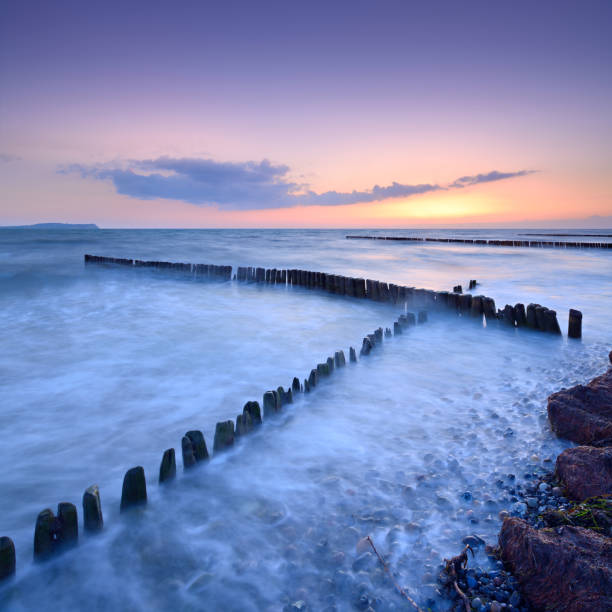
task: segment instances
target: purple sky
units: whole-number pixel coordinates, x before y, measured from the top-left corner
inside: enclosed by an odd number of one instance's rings
[[[421,223],[490,222],[494,224],[612,214],[612,2],[190,2],[31,2],[4,1],[0,7],[0,174],[5,196],[0,206],[0,224],[53,220],[92,221],[106,226],[323,225],[409,225]],[[499,178],[457,185],[457,178],[480,176]],[[283,169],[270,175],[265,167]]]

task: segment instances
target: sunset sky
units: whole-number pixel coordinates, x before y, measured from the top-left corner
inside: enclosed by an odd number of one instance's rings
[[[0,225],[56,221],[97,224],[103,227],[353,227],[500,226],[612,227],[612,1],[507,2],[309,1],[256,2],[54,1],[5,0],[0,6]]]

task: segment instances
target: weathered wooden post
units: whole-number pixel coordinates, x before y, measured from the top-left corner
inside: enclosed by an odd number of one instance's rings
[[[527,305],[526,318],[527,327],[534,329],[537,329],[536,308],[538,305],[531,303]]]
[[[236,437],[242,437],[248,434],[252,429],[252,420],[249,412],[244,409],[242,414],[237,415],[236,419],[235,434]]]
[[[75,546],[78,541],[78,521],[76,508],[72,503],[63,502],[58,505],[57,517],[50,509],[46,509],[39,513],[35,526],[34,541],[34,557],[36,561],[45,560],[67,548]]]
[[[493,299],[489,297],[484,297],[483,295],[482,300],[483,313],[487,321],[496,319],[496,314],[495,303]]]
[[[397,335],[401,335],[402,333],[402,327],[400,323],[396,321],[395,323],[394,321],[394,334]]]
[[[278,396],[280,397],[282,406],[283,405],[293,404],[293,395],[291,387],[285,392],[284,388],[280,385],[277,389]]]
[[[536,329],[541,330],[539,331],[544,331],[546,327],[545,317],[544,313],[546,308],[540,305],[536,305],[535,309],[536,325]]]
[[[216,423],[215,435],[214,438],[213,451],[216,453],[226,450],[234,445],[234,423],[230,420],[229,420]]]
[[[508,326],[515,327],[515,312],[514,308],[510,305],[506,304],[503,310],[502,317],[503,322]]]
[[[571,308],[569,311],[568,328],[568,337],[573,338],[581,338],[582,332],[582,312]]]
[[[309,376],[308,382],[311,390],[315,387],[316,387],[319,381],[319,378],[318,369],[312,369]]]
[[[120,507],[120,511],[124,512],[134,507],[146,505],[147,499],[146,483],[144,470],[142,466],[138,466],[128,470],[124,477]]]
[[[546,308],[543,313],[544,323],[544,331],[558,335],[562,335],[560,327],[557,318],[556,311]]]
[[[371,351],[372,347],[372,343],[368,337],[364,337],[360,353],[360,355],[368,355]]]
[[[61,548],[67,548],[76,546],[78,542],[78,519],[77,510],[74,504],[66,502],[58,504],[58,518],[60,525],[61,532],[60,545]]]
[[[386,327],[385,330],[385,338],[391,338],[393,335],[391,329],[388,327]]]
[[[102,530],[103,526],[103,519],[99,489],[97,485],[92,485],[84,491],[82,502],[83,510],[83,524],[85,531],[92,533]]]
[[[321,363],[317,364],[317,372],[319,376],[319,377],[328,376],[330,375],[329,367],[327,362],[323,363]]]
[[[471,312],[471,309],[473,298],[472,294],[460,294],[458,301],[459,307],[459,311],[467,314]]]
[[[171,448],[164,451],[164,452],[160,466],[159,475],[159,484],[173,480],[176,476],[176,465],[175,452],[174,448]]]
[[[516,303],[514,307],[514,313],[517,327],[526,327],[527,323],[526,313],[524,304],[520,303]]]
[[[428,318],[427,311],[424,311],[422,310],[418,312],[418,323],[421,324],[427,322]]]
[[[268,418],[272,416],[276,413],[276,400],[274,391],[268,391],[264,393],[263,402],[264,418]]]
[[[262,423],[262,418],[260,404],[256,401],[248,401],[243,408],[243,413],[249,413],[253,427],[259,427]]]
[[[355,349],[353,348],[355,347],[350,347],[349,350],[349,358],[350,362],[354,363],[357,362],[357,358]]]
[[[7,579],[15,574],[16,568],[16,562],[15,547],[13,541],[8,537],[4,536],[0,538],[0,581]]]
[[[34,541],[34,559],[37,561],[45,560],[52,556],[56,549],[55,543],[57,535],[56,531],[57,529],[56,520],[52,510],[47,508],[38,514],[35,526]]]
[[[188,470],[189,468],[193,467],[199,462],[206,461],[209,457],[205,440],[202,432],[198,430],[193,430],[186,433],[181,442],[182,450],[183,466],[184,470]]]
[[[335,366],[338,368],[346,366],[346,362],[344,353],[341,349],[340,351],[336,351],[334,356]]]
[[[331,374],[333,371],[335,366],[334,363],[334,358],[330,357],[328,357],[326,361],[328,369],[329,374]]]

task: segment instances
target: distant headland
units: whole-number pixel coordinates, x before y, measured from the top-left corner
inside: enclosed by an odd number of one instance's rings
[[[95,224],[82,224],[60,223],[38,223],[36,224],[28,225],[6,226],[0,226],[3,229],[31,229],[46,230],[51,229],[68,230],[72,230],[76,229],[81,230],[99,230],[100,228]]]

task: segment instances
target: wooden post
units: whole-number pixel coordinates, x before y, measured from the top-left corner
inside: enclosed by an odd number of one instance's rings
[[[174,448],[171,448],[164,451],[164,452],[160,466],[159,475],[159,484],[173,480],[176,476],[176,465],[175,452]]]
[[[582,312],[571,308],[569,311],[568,328],[568,337],[573,338],[581,338],[582,334]]]
[[[83,525],[86,532],[99,532],[103,527],[103,520],[99,490],[98,485],[92,485],[85,490],[82,501],[83,511]]]
[[[134,507],[146,505],[147,499],[146,483],[144,470],[142,466],[137,466],[127,471],[124,477],[120,507],[120,511],[124,512]]]
[[[14,543],[9,537],[4,536],[0,538],[0,581],[7,579],[16,573],[16,559]]]

